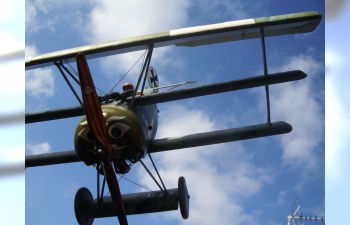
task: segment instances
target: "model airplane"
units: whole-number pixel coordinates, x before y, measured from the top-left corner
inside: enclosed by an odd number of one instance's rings
[[[167,190],[162,181],[163,187],[157,183],[161,191],[121,195],[115,172],[121,174],[128,173],[131,164],[139,162],[149,171],[141,160],[148,154],[153,162],[150,153],[243,140],[287,133],[292,131],[292,126],[285,122],[270,122],[269,92],[268,85],[304,79],[307,75],[301,71],[293,71],[271,74],[267,73],[264,37],[309,32],[315,30],[323,17],[319,12],[308,12],[228,22],[217,24],[181,29],[81,47],[26,58],[25,65],[27,70],[56,65],[79,101],[80,106],[26,114],[26,123],[32,123],[85,115],[77,126],[74,141],[76,150],[47,154],[26,156],[26,168],[30,167],[82,161],[88,166],[92,165],[96,166],[97,172],[105,176],[112,198],[102,199],[104,184],[100,195],[94,200],[89,190],[85,188],[78,189],[75,200],[75,212],[79,224],[92,224],[94,218],[113,216],[118,216],[120,224],[128,224],[126,215],[174,210],[180,205],[181,214],[185,220],[189,217],[189,199],[185,179],[180,176],[178,188]],[[261,38],[262,42],[264,61],[264,75],[260,76],[189,88],[158,93],[159,88],[159,80],[154,68],[149,66],[154,48],[172,45],[192,47],[239,40],[251,39],[252,38]],[[267,122],[252,126],[160,139],[155,139],[158,123],[158,112],[156,104],[171,101],[243,89],[259,86],[265,86],[267,103]],[[129,91],[129,95],[122,96],[117,93],[112,93],[101,97],[97,96],[93,80],[88,66],[87,59],[125,53],[140,50],[149,50],[135,89],[125,85],[125,91]],[[79,83],[83,100],[81,101],[62,69],[71,75],[63,63],[76,62],[79,74]],[[151,89],[145,89],[145,82],[147,78]],[[186,83],[182,83],[170,86],[178,86]],[[99,192],[99,177],[98,179],[98,194]]]

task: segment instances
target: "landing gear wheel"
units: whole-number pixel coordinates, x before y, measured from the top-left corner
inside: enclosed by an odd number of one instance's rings
[[[90,225],[93,223],[94,219],[95,218],[88,219],[87,217],[87,213],[88,207],[90,202],[93,201],[93,197],[91,193],[87,188],[83,187],[78,190],[76,194],[74,203],[74,207],[76,218],[79,224],[80,225]]]
[[[178,197],[180,208],[181,214],[183,218],[184,219],[188,219],[189,215],[189,201],[190,195],[189,197],[188,192],[185,179],[184,177],[179,177],[178,184]]]

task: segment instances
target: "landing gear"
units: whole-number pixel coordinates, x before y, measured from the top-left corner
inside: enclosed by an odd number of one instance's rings
[[[78,190],[75,197],[74,206],[76,218],[79,224],[80,225],[90,225],[93,223],[94,219],[95,218],[88,218],[87,214],[89,205],[90,202],[93,201],[93,197],[91,193],[87,188],[83,187]]]
[[[168,189],[165,196],[162,191],[155,191],[136,193],[124,194],[122,197],[124,203],[126,215],[131,215],[147,213],[153,213],[174,210],[178,210],[180,205],[180,211],[183,219],[189,219],[189,197],[186,182],[184,177],[179,177],[178,182],[178,188]],[[117,216],[115,209],[115,204],[110,196],[104,197],[102,201],[101,197],[94,199],[91,193],[87,188],[83,187],[77,191],[74,204],[75,214],[79,225],[92,225],[94,218],[100,218]]]
[[[188,194],[187,186],[186,183],[185,178],[181,176],[178,181],[178,199],[180,207],[181,214],[183,218],[184,219],[188,219],[189,215],[189,201],[190,197]]]

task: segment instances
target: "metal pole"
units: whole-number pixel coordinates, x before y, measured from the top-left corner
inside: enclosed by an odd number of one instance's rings
[[[148,154],[149,156],[153,165],[160,180],[166,193],[167,195],[168,193],[163,182],[157,169],[151,156],[149,152]]]
[[[63,64],[61,61],[61,65],[64,70],[65,68],[65,70],[76,82],[80,87],[80,83],[79,82],[71,73]]]
[[[165,197],[166,194],[159,184],[148,169],[142,161],[141,159],[140,161],[141,163],[146,170],[155,182],[163,193]]]
[[[104,200],[103,196],[105,184],[106,180],[104,176],[102,188],[100,201],[103,202],[103,198]]]
[[[97,175],[97,202],[99,205],[100,201],[100,196],[99,198],[100,194],[100,190],[99,192],[100,185],[100,181],[99,183],[100,179],[100,176],[98,168],[99,164],[98,163],[96,167]]]
[[[268,75],[266,59],[265,41],[264,36],[264,28],[260,28],[260,30],[262,45],[263,56],[264,64],[264,74],[267,78]],[[265,85],[266,96],[267,104],[267,123],[270,127],[271,126],[270,111],[269,93],[269,86],[267,85]]]
[[[153,51],[154,46],[152,43],[150,46],[150,50],[148,51],[151,51],[150,56],[148,61],[146,70],[144,79],[143,84],[141,91],[140,96],[142,96],[145,84],[146,78],[147,78],[147,74],[149,67]]]
[[[139,86],[141,79],[147,64],[150,59],[149,56],[150,58],[151,51],[149,51],[146,57],[145,64],[143,66],[142,71],[139,77],[137,85],[134,91],[134,93],[131,100],[130,104],[130,108],[133,105],[134,99],[136,95],[137,90]]]
[[[53,63],[57,66],[65,80],[69,86],[75,96],[83,108],[84,108],[83,102],[82,102],[72,86],[62,70],[60,66],[61,63],[62,65],[62,62],[60,62],[60,64],[55,62]]]

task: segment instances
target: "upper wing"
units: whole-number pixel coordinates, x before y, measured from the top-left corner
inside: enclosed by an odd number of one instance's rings
[[[53,62],[60,61],[74,62],[77,53],[84,53],[87,59],[97,58],[107,56],[146,49],[153,43],[155,48],[173,45],[193,47],[203,45],[255,38],[260,38],[260,28],[264,26],[265,36],[274,36],[310,32],[316,29],[322,18],[322,14],[314,11],[300,13],[290,14],[276,16],[251,19],[247,19],[216,24],[192,27],[174,30],[113,41],[90,45],[64,50],[26,58],[25,63],[26,70],[44,67],[53,65]]]

